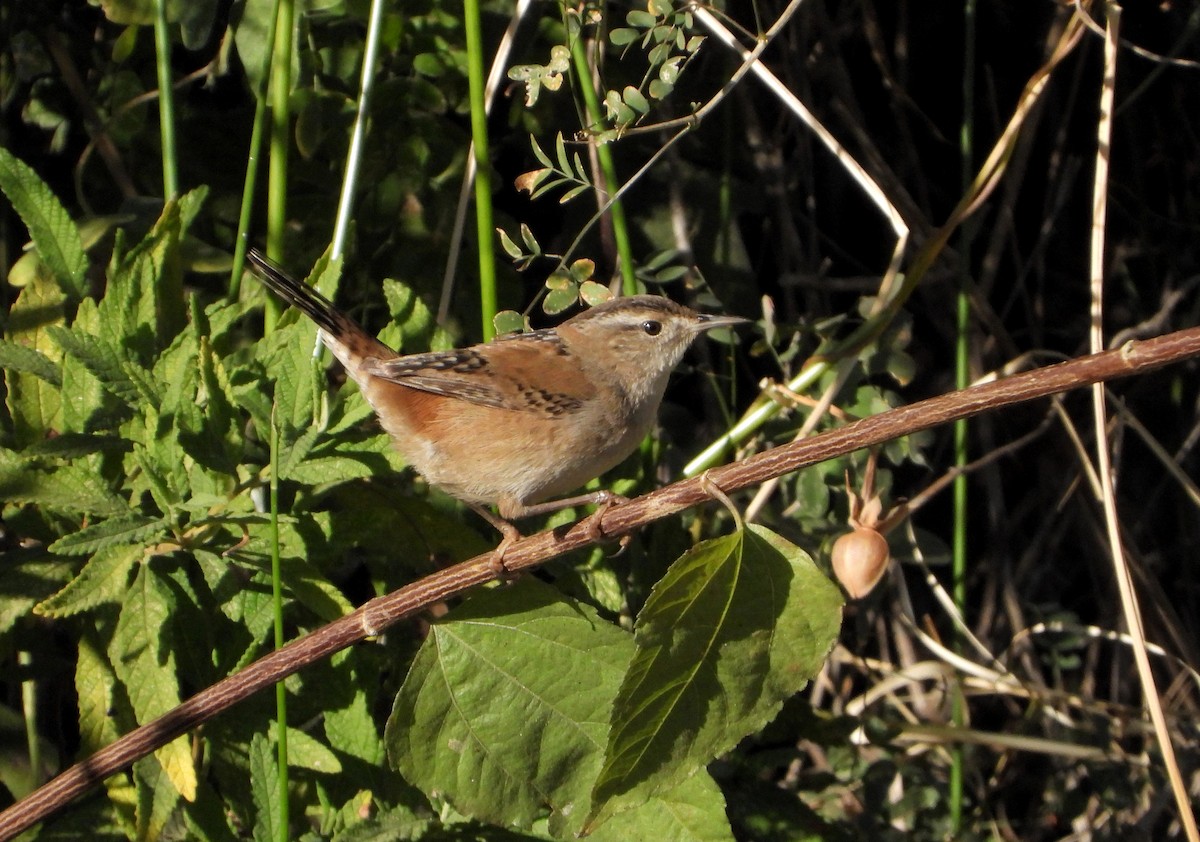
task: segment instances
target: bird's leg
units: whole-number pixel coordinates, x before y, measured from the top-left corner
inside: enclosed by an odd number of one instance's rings
[[[590,539],[595,542],[603,541],[606,537],[602,529],[601,520],[603,516],[612,506],[627,502],[629,499],[606,489],[586,494],[522,507],[519,513],[513,516],[524,517],[551,513],[565,508],[586,505],[595,505],[598,509],[581,522],[584,526]],[[633,537],[627,534],[620,537],[618,554],[624,551]]]
[[[509,547],[522,537],[518,529],[510,522],[494,514],[484,506],[473,503],[467,503],[471,508],[483,518],[502,535],[502,540],[493,552],[489,566],[498,578],[505,578],[511,573],[505,565],[503,559]]]

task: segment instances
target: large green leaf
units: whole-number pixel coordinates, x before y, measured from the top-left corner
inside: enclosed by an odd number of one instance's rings
[[[564,600],[556,591],[531,578],[514,585],[477,594],[441,621],[433,624],[396,700],[385,733],[389,756],[407,780],[429,793],[439,793],[466,814],[495,824],[528,828],[548,808],[566,833],[578,826],[586,811],[589,789],[600,766],[612,701],[633,648],[629,634],[599,619],[589,607]]]
[[[15,438],[18,444],[26,445],[40,440],[61,428],[61,397],[58,385],[45,375],[60,361],[62,354],[52,337],[53,331],[62,327],[65,296],[53,280],[40,271],[19,293],[8,315],[6,334],[10,357],[20,356],[25,365],[18,367],[4,367],[6,400],[13,423]]]
[[[625,811],[606,822],[588,836],[589,842],[626,842],[630,840],[652,840],[656,842],[733,842],[734,837],[725,811],[725,800],[718,786],[706,772],[700,772],[685,780],[678,786],[653,797],[637,808]]]
[[[109,517],[129,513],[128,503],[115,494],[101,477],[83,465],[69,464],[54,468],[42,467],[37,460],[26,460],[10,451],[0,449],[0,499],[8,503],[26,503],[73,514]]]
[[[172,590],[149,564],[142,563],[122,605],[118,622],[108,649],[109,657],[115,672],[124,687],[139,724],[145,724],[179,705],[180,693],[172,640],[170,618],[175,599]],[[190,801],[195,797],[197,778],[187,738],[182,736],[155,751],[155,756],[177,793]]]
[[[103,604],[120,604],[128,592],[130,573],[145,551],[140,545],[107,546],[96,552],[76,577],[55,593],[34,607],[35,613],[47,617],[65,617],[85,612]]]
[[[596,785],[593,819],[600,818],[678,784],[772,719],[784,700],[798,691],[819,670],[840,628],[841,595],[804,552],[763,527],[751,526],[729,536],[698,544],[675,563],[655,588],[639,616],[635,633],[637,651],[617,696],[604,766]]]
[[[39,255],[51,271],[63,291],[77,299],[82,297],[85,291],[87,262],[78,229],[54,194],[33,170],[5,149],[0,146],[0,188],[6,195],[28,230]]]

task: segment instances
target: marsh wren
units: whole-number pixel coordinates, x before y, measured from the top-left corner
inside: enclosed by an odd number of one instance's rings
[[[747,322],[739,317],[703,315],[662,297],[642,295],[619,298],[595,306],[550,329],[500,337],[488,343],[450,351],[401,355],[372,336],[311,287],[290,277],[252,248],[247,256],[254,271],[271,290],[317,323],[319,335],[358,386],[400,452],[428,482],[467,503],[505,536],[502,548],[519,535],[508,519],[527,517],[586,503],[607,505],[620,498],[606,491],[555,500],[617,465],[635,449],[653,425],[670,374],[694,339],[707,330]],[[503,521],[483,507],[494,503]]]

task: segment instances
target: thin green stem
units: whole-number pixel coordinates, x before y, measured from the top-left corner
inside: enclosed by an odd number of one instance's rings
[[[270,158],[268,164],[268,203],[266,244],[268,255],[277,260],[282,257],[286,219],[286,195],[290,138],[290,111],[292,32],[294,25],[294,0],[278,0],[271,65],[270,98],[271,117]],[[278,455],[279,444],[277,426],[272,418],[270,437],[270,459],[271,463],[270,498],[272,577],[275,640],[277,648],[285,644],[282,604],[282,587],[279,552],[278,517]],[[287,716],[286,695],[283,682],[276,683],[276,709],[279,791],[279,842],[286,842],[288,819],[288,787]],[[281,307],[273,298],[269,298],[265,315],[265,329],[268,334],[274,329]]]
[[[637,293],[635,269],[624,209],[620,199],[609,202],[609,212],[622,280],[622,289],[627,296]],[[592,126],[605,126],[599,100],[593,83],[591,66],[588,60],[586,45],[582,37],[575,37],[570,44],[571,53],[588,120]],[[608,197],[617,195],[619,184],[610,144],[597,144],[596,152],[604,182],[604,195],[600,197],[600,205],[604,204]]]
[[[270,17],[271,24],[268,28],[267,41],[260,78],[255,91],[256,105],[247,159],[235,246],[233,265],[229,285],[228,300],[233,301],[238,299],[248,243],[247,238],[253,206],[254,193],[257,182],[258,165],[267,110],[267,88],[270,79],[280,5],[280,0],[274,0]]]
[[[272,411],[270,438],[270,472],[269,495],[270,521],[270,546],[272,570],[272,590],[274,622],[274,637],[276,649],[282,648],[286,643],[283,626],[283,603],[279,529],[278,472],[279,468],[278,459],[279,443],[278,428]],[[288,790],[287,701],[284,681],[275,683],[276,700],[277,763],[279,794],[279,842],[288,842],[287,828],[289,815]]]
[[[483,339],[489,340],[495,335],[494,318],[497,311],[497,301],[494,252],[491,177],[489,161],[483,49],[478,0],[464,0],[464,26],[466,38],[468,75],[472,136],[476,165],[475,191],[479,268],[480,301]]]
[[[952,596],[959,616],[965,616],[966,603],[968,493],[967,474],[962,469],[969,463],[969,421],[962,419],[954,424],[954,452],[955,466],[960,472],[953,482]],[[976,30],[975,0],[964,0],[964,30],[963,107],[960,137],[961,182],[965,191],[970,189],[974,170],[974,102]],[[956,304],[956,388],[961,390],[970,386],[970,335],[969,266],[974,227],[969,221],[960,229],[959,248],[964,268]],[[951,826],[955,835],[961,832],[963,821],[965,764],[961,745],[952,748],[949,781],[949,799]],[[955,691],[952,695],[951,716],[954,726],[964,727],[966,722],[965,704],[961,693]]]
[[[289,98],[292,85],[291,65],[295,8],[293,0],[279,0],[278,14],[275,20],[276,30],[270,87],[271,131],[268,170],[267,223],[266,248],[268,257],[278,261],[282,261],[286,220],[286,196],[290,139],[290,119]],[[269,298],[265,313],[268,332],[272,329],[281,311],[281,305],[273,298]]]
[[[159,90],[159,112],[164,198],[169,199],[179,195],[177,169],[174,103],[170,56],[171,48],[166,16],[166,0],[155,0],[155,12],[154,27],[158,86]]]

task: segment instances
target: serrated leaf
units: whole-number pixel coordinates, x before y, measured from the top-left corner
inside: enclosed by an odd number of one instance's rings
[[[164,714],[179,704],[180,696],[171,636],[171,611],[175,601],[172,591],[149,564],[142,564],[124,600],[108,651],[115,672],[124,687],[139,724],[144,724]],[[190,801],[195,799],[197,778],[186,736],[181,736],[155,751],[155,757],[178,794]]]
[[[405,353],[424,350],[437,347],[439,343],[447,340],[445,333],[437,324],[435,315],[413,288],[392,278],[385,278],[382,284],[391,319],[389,326],[377,336],[381,341]]]
[[[33,549],[8,549],[4,559],[4,572],[0,579],[0,634],[7,634],[19,620],[28,617],[31,610],[36,603],[64,585],[73,576],[74,566],[66,561],[49,556],[43,548]]]
[[[109,546],[97,551],[81,570],[79,574],[61,589],[35,606],[34,613],[47,617],[60,618],[80,614],[105,603],[118,604],[122,602],[128,590],[131,571],[145,552],[141,545]]]
[[[324,711],[323,725],[326,736],[332,748],[364,761],[372,766],[380,766],[385,758],[384,744],[377,732],[374,718],[371,713],[371,706],[366,693],[357,688],[349,703],[341,707]]]
[[[92,524],[76,532],[62,537],[51,544],[49,550],[62,555],[89,555],[107,547],[121,545],[142,545],[145,540],[160,533],[168,523],[165,519],[146,516],[138,513],[132,513],[120,517],[112,518]]]
[[[77,646],[75,674],[74,680],[79,714],[78,721],[82,754],[89,755],[111,743],[120,735],[112,712],[114,708],[114,692],[117,680],[100,646],[95,639],[95,630],[82,634]]]
[[[279,776],[277,771],[276,752],[273,742],[260,732],[252,737],[249,749],[249,764],[251,795],[255,808],[253,835],[254,842],[273,842],[281,837],[279,830],[281,826]]]
[[[58,459],[71,459],[103,452],[120,452],[129,450],[131,445],[128,441],[116,436],[81,433],[65,433],[54,438],[40,441],[25,447],[22,452],[25,456]]]
[[[141,758],[133,764],[133,775],[136,791],[135,812],[136,838],[140,840],[156,840],[160,838],[179,801],[180,793],[171,784],[171,777],[160,763],[157,754]]]
[[[52,326],[49,332],[62,351],[77,360],[108,391],[120,400],[135,405],[142,402],[157,404],[157,394],[153,391],[148,394],[142,394],[141,389],[147,385],[148,378],[134,379],[124,365],[119,351],[102,338],[74,331],[58,326]]]
[[[65,297],[55,282],[43,273],[37,273],[29,285],[21,289],[10,310],[6,330],[11,345],[44,357],[52,364],[61,360],[61,350],[53,340],[52,331],[61,327]],[[7,391],[6,398],[17,444],[27,444],[38,440],[61,427],[61,393],[56,385],[36,375],[6,368],[3,374]]]
[[[68,397],[62,404],[62,423],[65,431],[86,432],[99,429],[113,429],[124,418],[132,414],[134,404],[119,400],[103,387],[99,379],[94,375],[75,357],[61,354],[59,347],[55,342],[55,354],[61,357],[62,382],[61,394]],[[99,315],[96,303],[92,298],[85,298],[80,302],[71,331],[76,334],[96,335],[99,331]]]
[[[437,792],[469,816],[496,824],[526,827],[548,806],[555,811],[552,822],[577,828],[586,810],[587,790],[598,769],[610,703],[632,650],[629,635],[602,621],[587,605],[566,602],[554,589],[533,579],[523,579],[511,587],[478,593],[433,625],[398,695],[385,732],[389,758],[405,777],[428,793]]]
[[[31,374],[51,385],[61,386],[61,370],[58,363],[34,348],[29,347],[6,340],[0,340],[0,367],[7,372],[18,372]]]
[[[725,799],[720,789],[709,774],[702,770],[674,788],[652,798],[639,807],[621,813],[601,825],[587,836],[588,842],[625,842],[629,840],[654,840],[658,842],[733,842],[734,837],[726,812]]]
[[[806,553],[763,527],[751,526],[725,537],[703,542],[676,561],[655,588],[638,618],[635,634],[638,649],[618,694],[604,767],[595,786],[593,820],[676,785],[748,735],[762,728],[778,711],[784,700],[799,690],[820,667],[840,627],[842,601],[838,590],[816,567]]]
[[[287,733],[288,763],[290,767],[297,767],[324,774],[341,774],[342,766],[336,755],[327,747],[303,731],[289,727]],[[276,723],[272,723],[272,733],[276,730]]]
[[[0,147],[0,187],[27,228],[40,257],[50,269],[63,291],[77,299],[82,298],[86,290],[87,261],[78,229],[54,194],[32,169],[14,156],[6,148]]]
[[[8,503],[21,503],[37,505],[52,510],[71,514],[109,517],[129,512],[129,505],[114,493],[96,472],[77,465],[66,465],[53,469],[43,469],[19,459],[0,459],[0,499]]]

